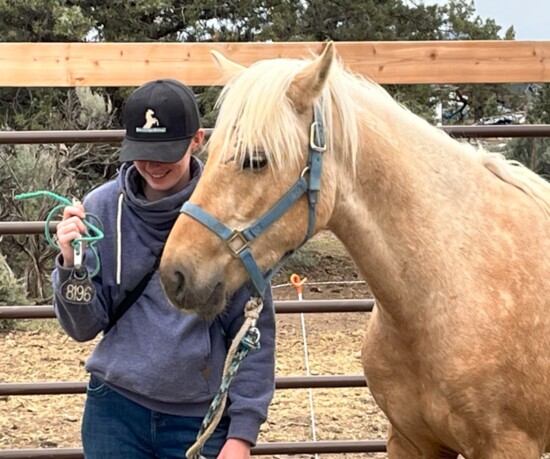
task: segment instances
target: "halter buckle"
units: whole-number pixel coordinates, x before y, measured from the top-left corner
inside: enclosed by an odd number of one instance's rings
[[[240,258],[240,255],[242,251],[249,247],[249,242],[240,230],[234,229],[228,238],[226,242],[229,250],[232,256],[236,258]],[[237,249],[233,248],[231,244],[238,239],[241,244]]]
[[[310,148],[315,151],[320,152],[326,152],[326,142],[324,136],[321,132],[320,135],[315,135],[319,132],[316,127],[319,126],[323,129],[322,123],[317,121],[313,121],[311,125],[310,130]],[[320,139],[323,145],[318,145],[316,142]]]

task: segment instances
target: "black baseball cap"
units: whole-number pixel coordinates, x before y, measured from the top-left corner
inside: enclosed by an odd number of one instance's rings
[[[120,162],[139,160],[145,160],[163,162],[175,162],[180,160],[187,151],[193,137],[200,128],[200,115],[195,95],[188,87],[178,81],[170,79],[162,79],[146,83],[134,91],[127,100],[124,111],[124,123],[126,131],[120,154]]]

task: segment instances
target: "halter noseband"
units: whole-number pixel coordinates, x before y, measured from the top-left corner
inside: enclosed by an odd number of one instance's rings
[[[315,214],[321,179],[322,161],[322,155],[326,149],[323,121],[320,104],[315,104],[313,121],[310,127],[310,140],[308,150],[308,161],[298,180],[294,184],[266,213],[247,228],[241,230],[229,228],[215,217],[196,205],[188,201],[182,206],[180,212],[190,216],[204,225],[225,241],[228,248],[233,256],[240,259],[248,272],[252,285],[258,296],[263,297],[271,279],[289,257],[309,240],[313,233],[315,222]],[[297,249],[287,252],[276,266],[262,274],[253,256],[250,247],[250,243],[285,213],[307,192],[309,207],[308,229],[304,240]],[[237,240],[243,244],[237,249],[233,249],[232,244]],[[309,180],[305,177],[309,176]]]

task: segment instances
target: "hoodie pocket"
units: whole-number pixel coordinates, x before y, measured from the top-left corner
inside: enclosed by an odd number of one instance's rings
[[[170,403],[199,403],[211,399],[219,386],[219,380],[216,376],[222,371],[225,357],[225,349],[217,344],[212,348],[210,328],[211,323],[202,321],[196,316],[183,314],[167,304],[160,303],[152,304],[147,292],[142,297],[105,337],[99,343],[86,366],[87,370],[98,375],[109,384],[153,400]],[[212,339],[218,343],[217,330],[213,329]]]
[[[202,402],[211,398],[216,389],[213,389],[212,378],[213,370],[212,366],[211,343],[209,324],[201,321],[183,337],[179,345],[165,356],[159,359],[159,378],[152,391],[151,395],[163,402],[177,402],[181,403]]]

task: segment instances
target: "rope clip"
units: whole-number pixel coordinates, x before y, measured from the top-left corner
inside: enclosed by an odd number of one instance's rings
[[[79,240],[74,246],[74,266],[76,270],[80,270],[82,266],[83,262],[84,244],[82,240]]]
[[[260,335],[261,337],[260,331],[257,327],[251,326],[248,331],[246,335],[242,338],[241,344],[248,349],[253,350],[260,349],[258,344],[260,340]]]

